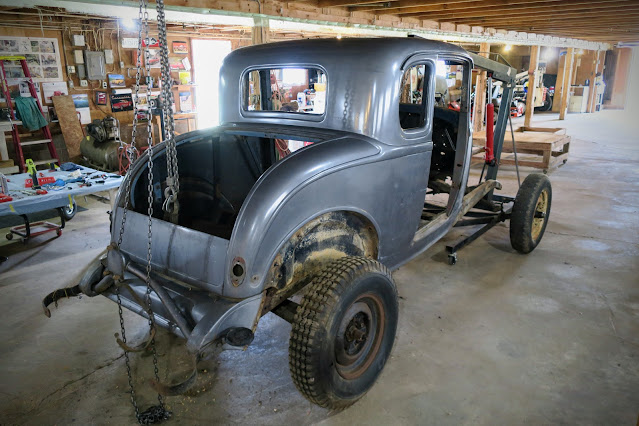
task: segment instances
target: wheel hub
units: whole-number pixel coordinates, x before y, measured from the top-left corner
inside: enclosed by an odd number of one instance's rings
[[[335,340],[335,362],[337,371],[343,378],[351,380],[357,378],[368,369],[380,348],[384,330],[385,315],[382,302],[377,295],[368,293],[359,297],[343,314]]]
[[[365,344],[368,336],[368,325],[370,321],[364,312],[358,312],[350,321],[346,329],[344,336],[344,349],[348,355],[354,355],[361,351]]]
[[[531,229],[531,235],[532,239],[536,241],[539,237],[543,228],[544,223],[546,219],[548,207],[548,192],[544,189],[539,196],[535,207],[535,211],[533,217]]]

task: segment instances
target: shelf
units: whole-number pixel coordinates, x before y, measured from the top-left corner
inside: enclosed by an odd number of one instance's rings
[[[192,88],[198,87],[195,85],[175,85],[171,87],[172,91],[173,89],[182,90],[189,90]]]

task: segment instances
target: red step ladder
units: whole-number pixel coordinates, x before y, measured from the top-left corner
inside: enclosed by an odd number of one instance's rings
[[[21,124],[12,122],[12,137],[18,161],[18,166],[21,173],[26,172],[25,160],[22,148],[24,146],[42,144],[46,144],[51,158],[47,159],[34,161],[35,165],[54,163],[61,163],[56,151],[48,124],[41,128],[44,138],[42,139],[20,141],[20,133],[18,128]],[[39,110],[42,114],[42,107],[37,95],[32,77],[28,68],[26,58],[22,56],[0,56],[0,64],[2,91],[6,100],[7,106],[12,120],[16,120],[16,116],[13,107],[13,103],[7,81],[4,62],[9,60],[14,61],[19,60],[26,80],[29,86],[29,90],[31,95],[35,100]]]

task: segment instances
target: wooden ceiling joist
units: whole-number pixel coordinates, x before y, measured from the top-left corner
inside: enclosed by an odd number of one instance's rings
[[[617,16],[626,11],[633,11],[639,9],[639,3],[628,1],[620,1],[622,2],[595,4],[587,6],[583,5],[567,6],[550,6],[497,9],[493,8],[483,9],[477,12],[433,13],[414,12],[409,9],[399,9],[398,16],[427,16],[431,19],[442,20],[453,20],[457,23],[491,17],[542,17],[548,19],[559,19],[567,15],[583,15],[595,13],[599,13],[603,16]]]
[[[576,24],[585,28],[589,28],[604,23],[618,24],[622,26],[632,24],[634,20],[639,14],[639,9],[625,12],[623,21],[616,17],[612,17],[600,16],[595,13],[582,16],[577,15],[573,16],[572,15],[562,16],[561,18],[545,19],[542,17],[531,18],[519,17],[510,17],[503,19],[481,19],[470,21],[458,22],[458,24],[462,24],[478,26],[491,26],[499,24],[499,27],[506,28],[516,26],[523,26],[528,27],[534,24],[538,24],[542,25],[551,24],[555,26],[566,24]],[[425,16],[421,19],[427,19]]]
[[[476,27],[491,28],[522,32],[533,32],[546,35],[597,41],[613,42],[617,39],[625,41],[639,41],[639,25],[635,20],[639,11],[639,0],[305,0],[298,0],[295,4],[304,4],[332,10],[347,10],[355,16],[362,17],[373,14],[381,19],[402,19],[398,22],[415,23],[430,22],[434,25],[441,25],[442,29],[450,29]]]
[[[496,0],[476,1],[460,4],[450,4],[424,5],[423,0],[401,0],[385,2],[391,6],[387,7],[376,5],[370,5],[359,7],[351,7],[350,10],[373,10],[379,13],[388,13],[396,10],[405,9],[405,12],[417,12],[421,11],[431,13],[445,13],[449,14],[460,13],[480,13],[486,11],[501,11],[531,9],[543,7],[565,8],[576,7],[596,7],[602,5],[623,5],[624,3],[637,4],[637,2],[632,0],[534,0]]]

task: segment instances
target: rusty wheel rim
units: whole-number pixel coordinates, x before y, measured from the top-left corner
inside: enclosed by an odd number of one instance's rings
[[[548,203],[548,192],[545,188],[540,194],[537,201],[534,213],[531,230],[531,236],[534,242],[538,239],[540,235],[547,217]]]
[[[379,351],[384,332],[385,314],[382,301],[376,294],[366,293],[358,297],[346,311],[341,321],[335,341],[335,363],[337,371],[344,379],[351,380],[359,377],[369,368]]]

